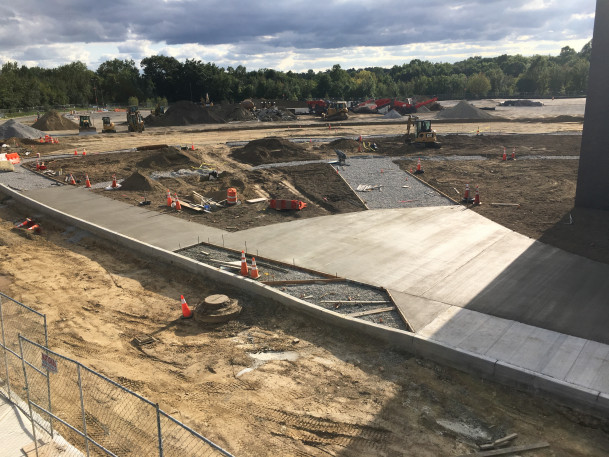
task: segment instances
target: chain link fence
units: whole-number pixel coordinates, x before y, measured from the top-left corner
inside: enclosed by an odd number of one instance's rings
[[[44,447],[45,456],[62,456],[71,457],[90,456],[143,457],[232,456],[230,453],[164,412],[154,403],[76,361],[48,349],[48,345],[45,316],[0,293],[0,313],[1,345],[4,366],[0,373],[0,390],[32,420],[34,438],[50,443]]]

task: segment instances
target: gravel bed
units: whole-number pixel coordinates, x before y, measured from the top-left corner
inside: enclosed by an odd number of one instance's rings
[[[384,290],[363,284],[348,281],[336,283],[316,284],[282,285],[273,286],[286,293],[323,308],[347,315],[353,313],[384,307],[393,306],[389,303],[353,304],[321,303],[323,301],[337,300],[342,301],[352,300],[357,301],[391,301],[389,296]],[[241,254],[230,251],[220,247],[203,243],[176,251],[180,254],[198,261],[235,273],[239,273],[239,268],[231,268],[213,260],[232,262],[241,261]],[[326,276],[301,270],[296,267],[278,264],[274,262],[257,259],[256,262],[263,280],[268,281],[322,279]],[[396,310],[367,316],[358,317],[361,319],[394,328],[408,330]],[[247,260],[251,262],[252,253],[247,253]]]
[[[396,165],[393,158],[359,158],[357,159],[347,159],[346,165],[339,167],[339,173],[356,193],[364,200],[369,209],[378,209],[416,207],[441,206],[454,205],[451,201],[437,192],[407,174]],[[365,192],[355,191],[359,185],[381,186],[380,188]]]
[[[0,183],[11,187],[19,191],[25,191],[37,189],[49,188],[55,186],[61,185],[53,180],[42,176],[32,172],[28,169],[24,168],[20,165],[15,165],[13,172],[0,172]]]

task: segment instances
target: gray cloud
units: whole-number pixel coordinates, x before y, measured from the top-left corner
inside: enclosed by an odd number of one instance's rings
[[[90,2],[63,0],[60,4],[35,0],[21,0],[0,6],[0,17],[4,18],[0,33],[0,55],[18,55],[14,49],[63,43],[130,43],[119,47],[119,52],[139,59],[142,49],[133,43],[143,39],[151,43],[165,43],[169,46],[193,43],[205,46],[232,45],[231,52],[249,58],[263,53],[295,51],[306,53],[312,49],[338,50],[343,48],[395,46],[443,42],[485,43],[527,36],[530,41],[580,39],[591,37],[595,0],[568,2],[556,0],[429,0],[422,2],[404,2],[396,0],[352,0],[344,1],[322,0],[259,1],[229,0],[147,0],[108,0],[92,8]],[[544,5],[543,9],[531,9],[535,4]]]

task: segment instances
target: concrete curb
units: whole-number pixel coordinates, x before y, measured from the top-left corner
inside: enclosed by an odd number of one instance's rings
[[[525,391],[558,400],[562,403],[588,412],[605,414],[609,413],[609,394],[573,384],[495,359],[450,346],[426,337],[350,317],[318,307],[274,288],[249,279],[194,260],[176,253],[159,248],[75,217],[42,204],[0,183],[0,193],[10,197],[24,206],[70,225],[78,227],[102,238],[169,265],[203,276],[226,286],[238,289],[248,294],[267,299],[332,325],[361,333],[379,340],[395,348],[483,378]]]

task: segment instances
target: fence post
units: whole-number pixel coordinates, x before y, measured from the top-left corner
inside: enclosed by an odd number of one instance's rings
[[[51,438],[55,437],[54,436],[53,420],[52,413],[51,389],[50,384],[50,374],[47,369],[47,385],[48,407],[49,413],[51,413],[49,416],[49,421]],[[47,328],[46,315],[43,316],[44,333],[45,345],[44,343],[45,348],[48,348],[48,333]],[[47,354],[48,356],[48,351]]]
[[[11,394],[8,365],[8,354],[7,354],[5,337],[4,326],[3,312],[2,303],[2,298],[0,295],[0,324],[2,340],[2,344],[4,351],[4,357],[6,377],[6,381],[8,396],[9,400],[12,401]]]
[[[18,335],[19,341],[20,355],[21,357],[25,383],[25,387],[31,422],[32,422],[32,435],[33,435],[36,454],[36,457],[39,457],[38,448],[38,442],[36,434],[35,420],[33,414],[30,398],[29,387],[26,367],[25,360],[23,352],[22,338],[21,334]]]
[[[89,456],[89,442],[87,431],[85,411],[84,404],[84,399],[82,385],[81,372],[81,368],[80,364],[77,364],[78,383],[79,389],[81,408],[82,414],[83,428],[83,432],[85,440],[86,453],[87,457]]]
[[[156,406],[157,422],[158,436],[159,456],[159,457],[163,457],[163,443],[161,425],[159,404],[157,402]]]

